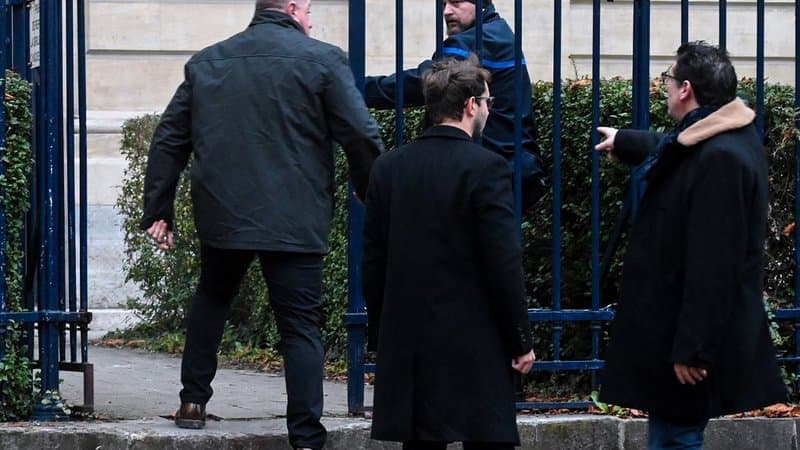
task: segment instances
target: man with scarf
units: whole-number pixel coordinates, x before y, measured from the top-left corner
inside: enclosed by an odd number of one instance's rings
[[[737,76],[726,52],[702,41],[680,45],[675,62],[661,76],[667,87],[668,113],[679,125],[666,136],[646,131],[598,128],[606,139],[595,147],[612,158],[635,167],[646,183],[629,237],[624,264],[619,308],[613,323],[601,385],[601,401],[649,412],[649,449],[701,449],[708,418],[750,410],[786,400],[786,391],[779,375],[763,300],[763,273],[768,194],[767,161],[759,133],[753,123],[755,115],[736,95]]]
[[[498,14],[491,0],[483,0],[483,10],[478,12],[475,0],[436,0],[444,3],[443,17],[446,23],[447,37],[442,46],[442,58],[451,57],[466,59],[470,53],[478,54],[482,65],[490,71],[492,79],[489,86],[495,100],[481,140],[483,146],[501,155],[513,166],[515,151],[515,110],[521,115],[521,159],[523,207],[531,206],[545,191],[544,172],[541,161],[536,154],[537,148],[532,112],[532,88],[524,57],[522,57],[521,84],[517,95],[515,84],[515,41],[513,32],[506,21]],[[389,76],[377,76],[367,77],[365,87],[365,99],[368,107],[380,109],[390,109],[395,107],[398,76],[394,74]],[[423,106],[425,102],[422,90],[422,74],[432,66],[434,60],[425,60],[413,69],[405,70],[402,75],[404,93],[402,102],[406,107]],[[477,48],[477,22],[479,12],[482,23],[482,49]]]
[[[254,260],[258,258],[281,339],[278,347],[284,359],[289,440],[294,448],[321,449],[327,433],[320,421],[323,405],[323,350],[320,331],[322,319],[322,264],[328,245],[334,190],[334,141],[340,143],[348,159],[355,191],[364,199],[371,164],[382,150],[377,123],[370,117],[355,84],[343,50],[309,37],[311,0],[255,0],[255,15],[248,29],[198,52],[185,65],[185,79],[169,104],[152,138],[144,187],[144,212],[141,224],[162,251],[173,247],[174,201],[179,177],[192,155],[191,172],[194,217],[200,243],[200,277],[187,320],[187,334],[181,369],[181,405],[174,420],[179,428],[203,428],[217,365],[217,354],[225,323],[240,283]]]

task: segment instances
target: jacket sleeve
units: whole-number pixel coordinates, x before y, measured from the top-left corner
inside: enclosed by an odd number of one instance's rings
[[[387,227],[386,210],[387,201],[379,190],[379,183],[378,164],[371,173],[366,196],[366,214],[364,230],[364,255],[362,263],[363,291],[367,307],[368,321],[368,350],[377,350],[379,330],[385,288]]]
[[[522,265],[522,250],[513,210],[512,179],[511,170],[503,158],[492,154],[491,164],[482,170],[481,177],[472,195],[472,202],[476,217],[476,226],[479,247],[481,254],[493,310],[504,340],[505,347],[510,357],[521,356],[532,349],[532,337],[527,312],[527,306]]]
[[[331,64],[331,68],[324,92],[324,102],[327,120],[334,140],[342,146],[347,157],[352,181],[360,198],[364,199],[371,167],[378,155],[383,152],[383,144],[380,138],[378,125],[365,106],[361,95],[356,87],[354,79],[346,58],[341,50],[336,50],[335,60]]]
[[[366,78],[364,98],[368,107],[379,109],[391,109],[395,107],[397,87],[397,75],[393,74],[388,76],[371,76]],[[422,74],[433,65],[433,60],[425,60],[415,68],[403,71],[403,78],[404,98],[403,107],[418,107],[424,105],[424,97],[422,89]]]
[[[663,135],[644,130],[620,129],[616,135],[614,145],[614,154],[622,163],[633,166],[638,166],[646,159],[648,155],[656,151],[656,148]]]
[[[687,238],[683,295],[678,318],[672,353],[673,362],[696,367],[707,367],[713,364],[718,344],[717,339],[722,335],[735,300],[738,296],[739,277],[742,272],[746,254],[746,243],[749,236],[747,222],[752,213],[749,199],[754,193],[754,175],[740,159],[731,152],[715,148],[695,150],[703,152],[699,164],[697,174],[690,187],[687,223]]]
[[[396,73],[388,76],[372,76],[366,78],[365,89],[365,100],[368,107],[379,109],[390,109],[395,107],[398,78]],[[433,64],[433,60],[429,59],[422,62],[415,68],[403,71],[404,107],[415,107],[424,106],[425,102],[422,87],[422,76]],[[455,57],[461,59],[465,59],[471,51],[467,43],[455,35],[446,39],[443,44],[442,57]]]
[[[140,225],[140,229],[147,229],[156,221],[164,219],[171,230],[174,225],[174,204],[177,186],[181,172],[186,166],[192,149],[191,128],[191,87],[188,77],[178,88],[166,109],[154,133],[149,151],[144,186],[144,210]]]

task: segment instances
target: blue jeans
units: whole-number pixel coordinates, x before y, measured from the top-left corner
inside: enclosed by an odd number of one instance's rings
[[[708,422],[707,419],[692,423],[673,423],[656,417],[650,416],[648,423],[649,429],[649,435],[648,450],[701,450],[703,446],[704,434],[704,430]]]

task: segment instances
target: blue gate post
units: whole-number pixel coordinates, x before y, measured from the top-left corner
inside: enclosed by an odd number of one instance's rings
[[[794,241],[795,246],[794,253],[795,270],[794,277],[794,304],[795,308],[800,308],[800,227],[797,223],[797,218],[800,217],[800,191],[800,141],[796,141],[795,148],[796,165],[795,176],[795,218]],[[795,111],[800,110],[800,2],[795,2]],[[796,317],[794,318],[795,342],[795,357],[800,357],[800,320]],[[800,116],[795,114],[795,128],[800,130]],[[800,364],[796,360],[795,365],[795,375],[800,377]],[[797,388],[800,381],[795,381],[795,388]]]
[[[87,109],[86,90],[86,48],[85,44],[86,0],[77,0],[78,78],[78,107],[79,129],[79,187],[80,205],[79,217],[80,223],[79,234],[80,246],[79,261],[80,312],[88,313],[88,232],[87,228],[88,214],[88,196],[87,163],[88,151],[87,130],[86,126],[87,122],[86,113]],[[85,321],[81,329],[81,362],[88,363],[88,325]],[[93,377],[87,377],[84,389],[88,389],[88,385],[91,381],[93,391]],[[87,402],[87,406],[93,403],[93,397],[91,402]]]
[[[395,0],[396,12],[395,63],[396,82],[395,93],[395,149],[404,144],[404,113],[403,109],[404,105],[404,70],[403,63],[404,45],[403,38],[403,19],[404,15],[403,0]]]
[[[5,191],[2,183],[0,187],[0,314],[5,313],[7,308],[7,289],[6,276],[7,266],[6,243],[7,236],[5,206],[3,199],[5,199]],[[6,175],[5,159],[6,153],[6,117],[4,103],[7,78],[4,70],[7,65],[8,54],[6,45],[0,45],[0,70],[3,70],[0,86],[0,99],[3,99],[3,104],[0,108],[0,180],[4,180]],[[0,3],[0,39],[9,39],[9,32],[7,18],[7,7],[5,3]],[[0,362],[5,356],[5,347],[6,325],[0,325]]]
[[[365,319],[361,315],[365,310],[365,302],[362,292],[361,267],[362,259],[364,216],[364,208],[349,194],[349,205],[348,224],[349,229],[348,250],[348,317],[344,317],[348,332],[348,412],[352,415],[364,414],[364,385]],[[349,58],[351,67],[358,89],[363,92],[365,77],[365,0],[349,0]],[[349,185],[350,192],[354,191],[352,184]]]
[[[552,308],[555,312],[561,309],[562,274],[561,247],[561,209],[562,205],[561,190],[561,172],[562,150],[561,135],[562,129],[561,120],[562,99],[561,94],[562,81],[561,77],[562,35],[562,1],[555,1],[554,6],[553,66],[553,132],[552,153],[553,157],[552,178],[553,194],[552,209],[553,216],[552,224]],[[556,324],[554,328],[553,344],[554,350],[553,360],[560,359],[559,351],[560,343],[560,334]]]
[[[632,87],[632,103],[633,121],[632,128],[637,129],[649,129],[649,88],[650,78],[649,74],[650,30],[650,0],[634,0],[633,48]],[[632,217],[637,215],[638,207],[637,200],[640,196],[638,189],[639,184],[636,179],[631,181]]]
[[[601,232],[600,220],[601,210],[600,187],[600,153],[594,150],[594,146],[599,142],[599,133],[597,129],[600,125],[600,99],[601,93],[600,52],[601,0],[593,0],[592,47],[592,120],[590,146],[589,150],[592,156],[591,167],[592,181],[591,192],[592,204],[591,211],[592,236],[591,247],[592,285],[591,307],[593,312],[599,311],[601,303],[601,266],[600,262]],[[591,356],[593,361],[599,361],[601,324],[598,320],[590,321],[591,337]],[[596,388],[598,382],[596,371],[592,371],[592,389]]]
[[[719,42],[718,44],[720,49],[726,49],[727,19],[727,0],[719,0],[718,10],[719,10],[718,16],[719,34]]]
[[[44,397],[34,408],[33,420],[56,420],[61,410],[56,406],[53,395],[59,389],[59,329],[55,317],[59,312],[63,260],[59,259],[62,237],[59,232],[60,213],[63,201],[61,167],[62,157],[59,146],[62,117],[62,109],[59,95],[62,72],[60,64],[61,43],[60,28],[61,10],[59,1],[42,1],[41,6],[41,40],[40,95],[43,108],[38,114],[40,134],[40,163],[43,167],[40,181],[40,193],[43,204],[40,226],[41,234],[40,260],[39,265],[40,289],[38,293],[40,318],[39,323],[39,357],[41,372],[41,387]]]
[[[764,103],[764,84],[765,80],[764,69],[765,50],[764,47],[765,25],[765,0],[757,0],[756,6],[757,12],[756,37],[756,98],[757,103],[756,112],[756,126],[761,136],[765,136]]]

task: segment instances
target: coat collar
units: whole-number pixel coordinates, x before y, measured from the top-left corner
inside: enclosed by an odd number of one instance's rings
[[[686,147],[691,147],[722,133],[749,125],[755,119],[755,114],[753,110],[747,107],[739,97],[724,105],[714,112],[690,126],[679,134],[677,140],[680,144]]]
[[[303,33],[302,27],[293,19],[288,15],[280,11],[266,9],[256,11],[254,16],[249,26],[250,27],[257,25],[268,23],[276,24],[283,27],[290,28],[294,28]]]
[[[435,125],[425,131],[420,137],[420,139],[433,138],[446,138],[463,140],[472,142],[471,137],[464,131],[457,127],[446,125]]]

